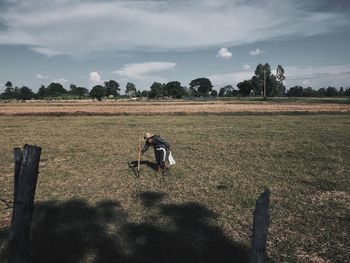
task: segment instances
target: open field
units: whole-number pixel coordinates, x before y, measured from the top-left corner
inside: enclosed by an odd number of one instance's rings
[[[14,147],[21,147],[26,143],[42,146],[40,171],[36,195],[36,209],[33,220],[32,235],[32,262],[244,262],[250,242],[252,215],[256,199],[266,186],[271,189],[271,222],[269,230],[268,251],[271,262],[349,262],[350,229],[350,114],[337,115],[314,114],[310,115],[236,116],[169,116],[70,116],[54,117],[42,116],[0,116],[0,197],[8,200],[12,200],[13,168],[12,152]],[[170,141],[177,164],[171,171],[171,176],[163,178],[143,162],[140,179],[136,177],[126,162],[136,160],[136,143],[138,136],[146,131],[159,133]],[[5,256],[5,248],[11,211],[0,203],[0,262]],[[165,106],[155,104],[151,106],[138,105],[134,111],[169,108],[177,112],[176,102]],[[1,114],[21,111],[22,106],[8,108],[1,104]],[[215,107],[230,109],[244,105],[214,103]],[[143,157],[144,161],[153,161],[153,155],[150,150]],[[337,104],[338,110],[349,112],[349,105]],[[96,110],[96,105],[72,107]],[[262,107],[277,107],[277,105],[258,103]],[[112,105],[104,107],[113,111],[120,107]],[[186,108],[186,102],[182,102],[180,109]],[[54,109],[67,108],[54,105]],[[192,107],[203,107],[199,103]],[[46,113],[51,106],[45,106]]]
[[[300,113],[304,112],[309,113],[350,113],[350,99],[335,99],[331,100],[319,99],[310,99],[308,100],[283,98],[276,100],[261,101],[242,99],[231,100],[195,101],[187,101],[183,100],[177,101],[133,101],[121,100],[117,101],[109,100],[99,102],[90,100],[86,101],[54,101],[48,102],[42,101],[40,102],[36,101],[0,103],[0,115],[60,115],[115,115],[136,114],[140,115],[147,114],[205,114],[212,113],[210,114],[268,113],[289,113],[291,112]]]

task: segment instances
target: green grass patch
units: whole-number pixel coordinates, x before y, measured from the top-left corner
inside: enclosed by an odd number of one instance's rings
[[[318,261],[344,262],[348,261],[350,206],[350,115],[303,115],[219,116],[215,115],[183,116],[74,116],[54,117],[42,116],[20,117],[0,117],[0,168],[0,197],[8,200],[12,200],[13,174],[13,147],[21,147],[26,143],[41,146],[42,152],[36,196],[36,210],[33,218],[32,249],[31,255],[33,262],[57,262],[63,257],[69,262],[113,262],[117,260],[133,262],[145,261],[160,262],[208,262],[245,261],[249,250],[253,211],[256,199],[267,186],[271,191],[271,222],[269,230],[268,252],[272,262],[308,262],[312,259]],[[128,163],[137,159],[137,139],[147,131],[160,134],[170,141],[177,164],[170,171],[170,177],[161,177],[147,164],[154,161],[153,151],[149,150],[142,158],[140,177],[136,178]],[[0,259],[4,259],[10,212],[0,213]]]

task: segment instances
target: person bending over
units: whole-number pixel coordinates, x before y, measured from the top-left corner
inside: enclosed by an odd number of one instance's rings
[[[168,174],[165,162],[167,160],[170,150],[170,144],[158,135],[154,135],[148,132],[147,132],[144,137],[145,141],[146,139],[145,144],[141,152],[144,153],[150,148],[148,147],[153,147],[154,149],[155,156],[157,167],[157,172],[159,172],[160,168],[161,168],[163,172],[163,176],[167,176]]]

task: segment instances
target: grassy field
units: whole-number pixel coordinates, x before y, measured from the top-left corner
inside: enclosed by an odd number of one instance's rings
[[[249,251],[253,212],[256,198],[267,186],[271,191],[271,222],[269,230],[268,251],[271,262],[349,262],[350,226],[350,115],[315,115],[283,116],[279,115],[267,116],[147,116],[13,117],[0,116],[0,187],[0,197],[8,200],[12,200],[13,168],[12,152],[14,147],[21,147],[26,143],[42,146],[40,171],[36,195],[36,210],[33,218],[31,258],[33,262],[245,262]],[[159,133],[170,141],[177,164],[172,169],[169,177],[158,176],[147,161],[153,162],[153,154],[150,150],[144,155],[140,178],[136,178],[127,162],[136,160],[136,149],[138,136],[146,131]],[[5,249],[11,210],[0,204],[0,261],[5,259]]]

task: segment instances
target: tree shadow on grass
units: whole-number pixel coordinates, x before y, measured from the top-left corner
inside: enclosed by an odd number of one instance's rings
[[[107,200],[92,206],[81,200],[73,200],[65,202],[45,202],[37,203],[33,217],[31,237],[30,262],[40,263],[45,262],[55,263],[62,262],[70,263],[77,262],[128,262],[132,263],[151,262],[155,263],[160,262],[247,262],[247,248],[234,242],[225,236],[222,230],[208,221],[217,218],[217,215],[199,203],[171,204],[162,204],[162,200],[166,197],[166,193],[150,192],[144,192],[137,195],[143,205],[145,213],[157,213],[152,217],[158,219],[152,221],[146,220],[136,223],[129,221],[127,212],[123,209],[119,203]],[[5,238],[5,232],[0,232],[0,239]]]

